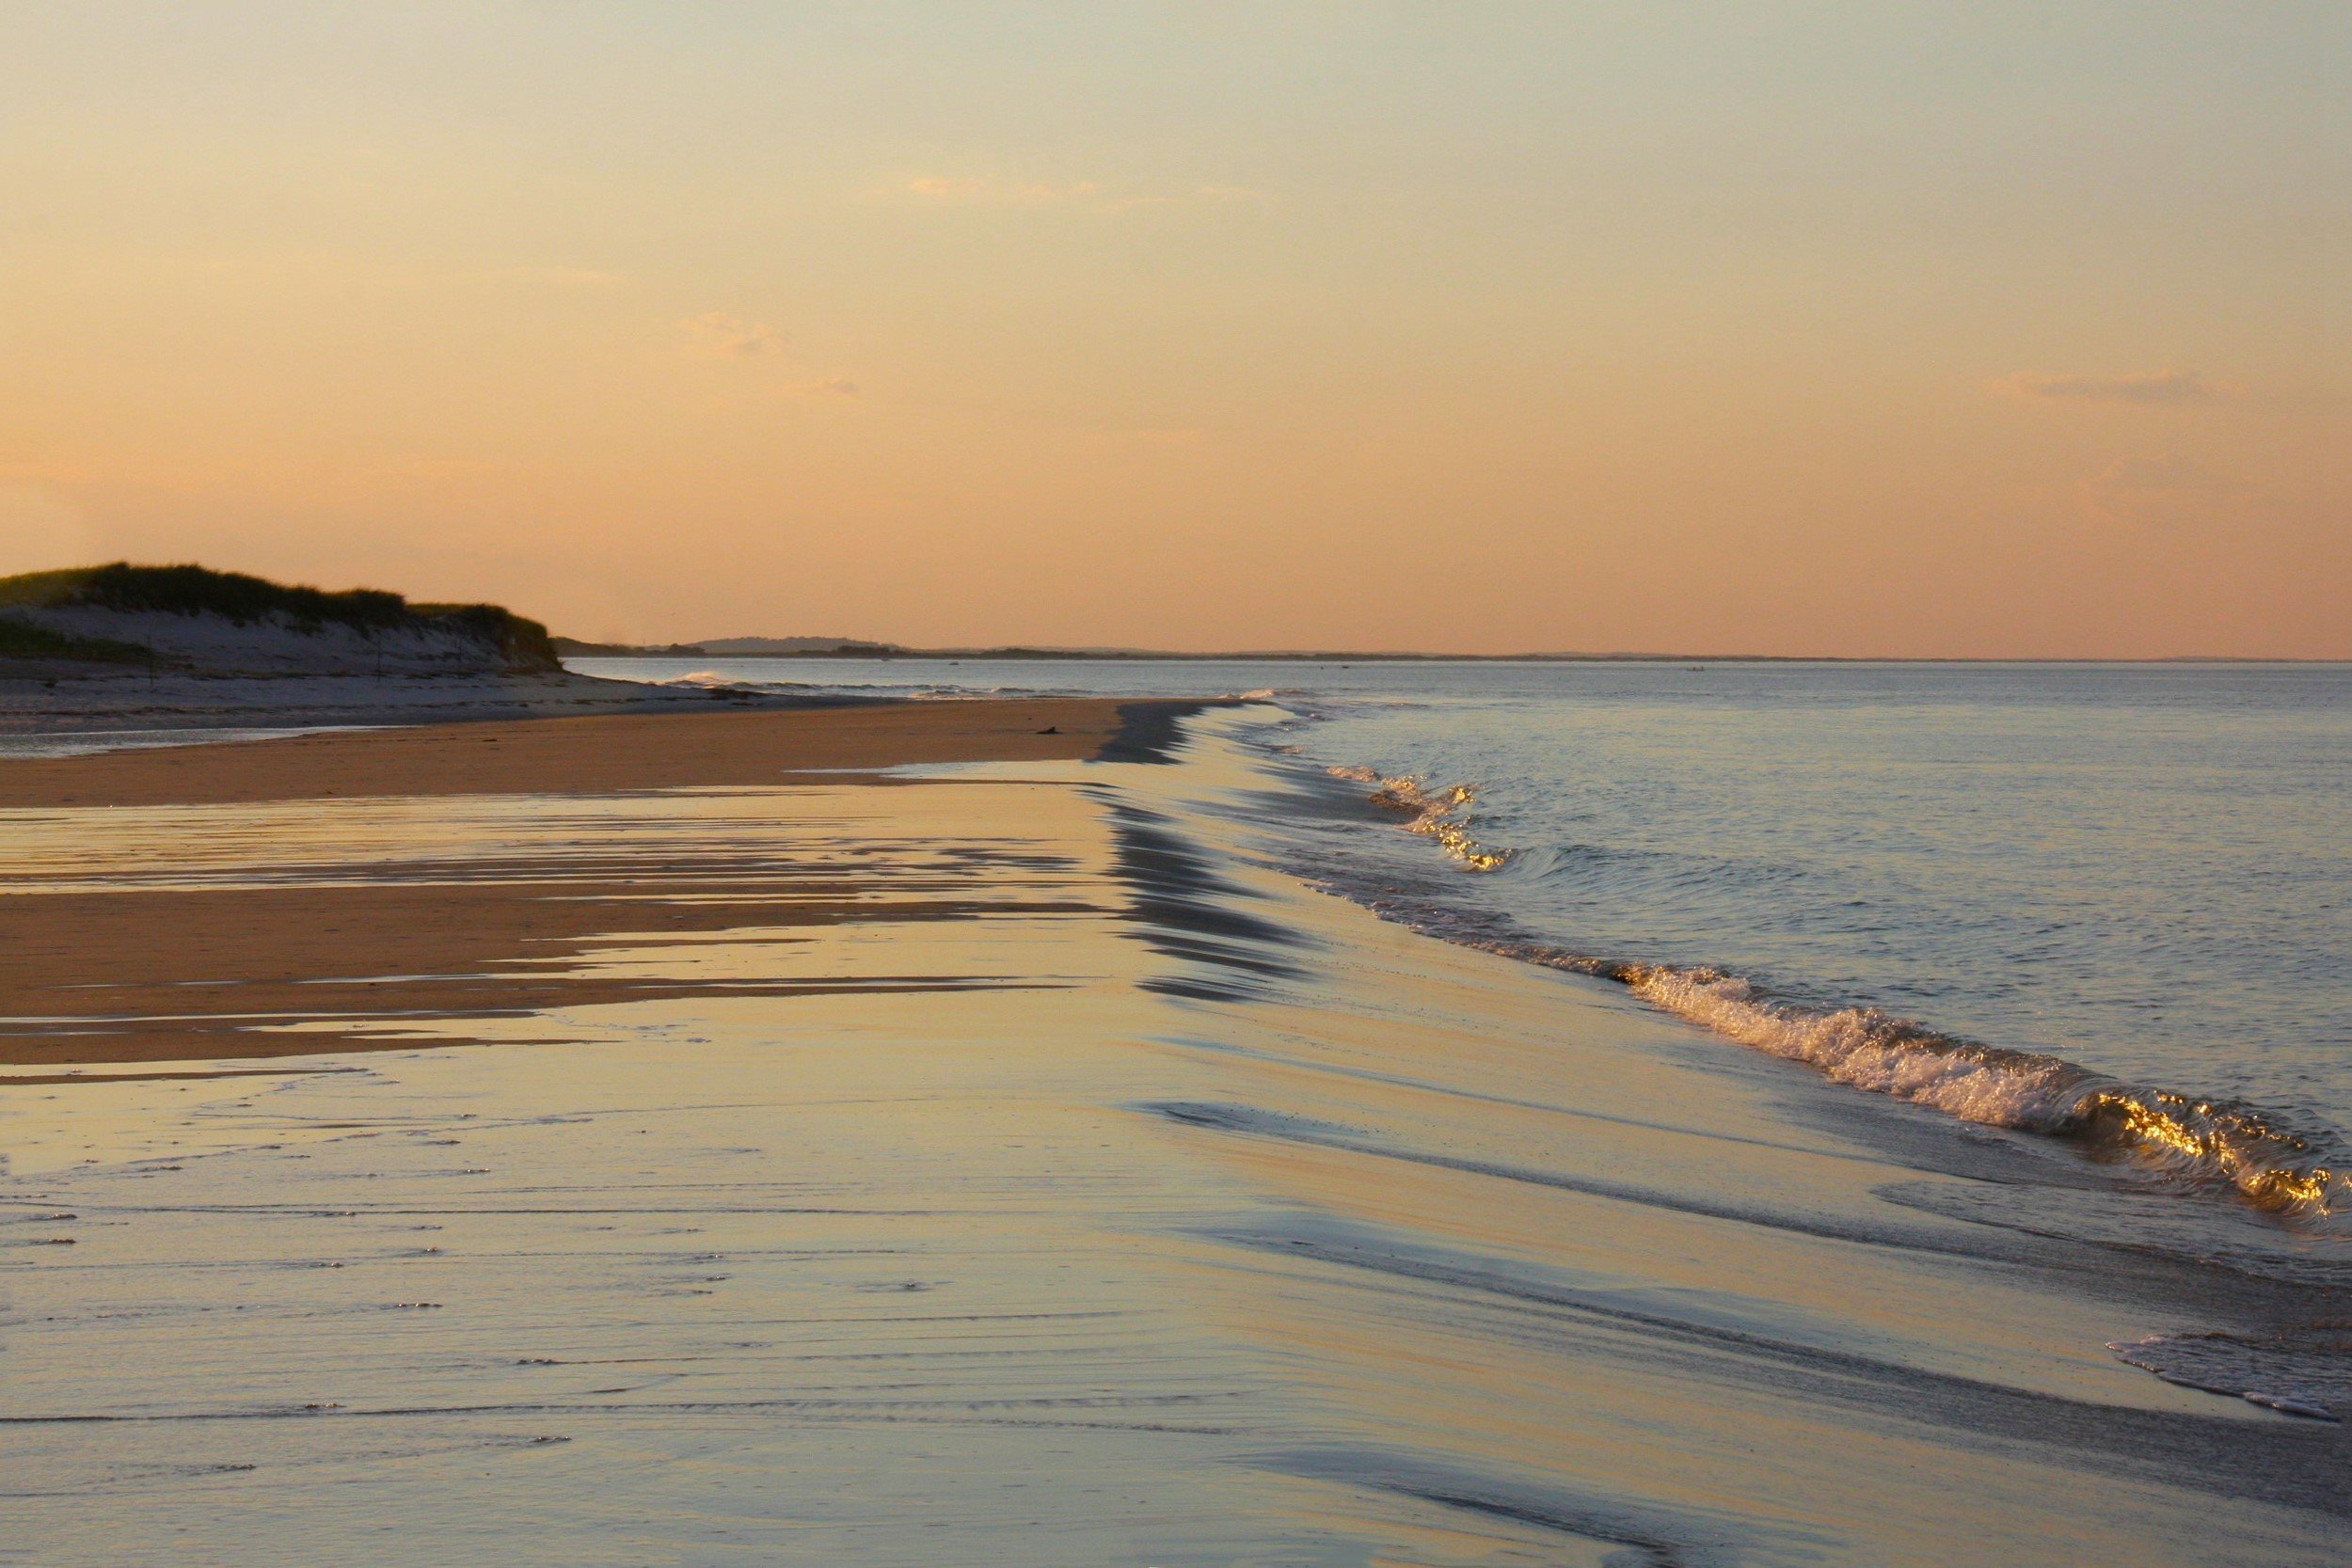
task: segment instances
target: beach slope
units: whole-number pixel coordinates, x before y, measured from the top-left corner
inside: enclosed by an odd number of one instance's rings
[[[2351,1297],[2317,1254],[2286,1276],[2154,1246],[2155,1227],[2070,1233],[2080,1166],[1969,1143],[1934,1118],[1824,1117],[1803,1069],[1723,1049],[1606,984],[1430,940],[1274,870],[1251,826],[1289,784],[1238,738],[1250,709],[1205,711],[1171,737],[1167,707],[978,702],[851,710],[450,726],[0,765],[0,1543],[40,1563],[305,1561],[1508,1565],[2333,1563],[2352,1517],[2344,1426],[2161,1381],[2108,1352],[2110,1341],[2230,1345],[2345,1316]]]

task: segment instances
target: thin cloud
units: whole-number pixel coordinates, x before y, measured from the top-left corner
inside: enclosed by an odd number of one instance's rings
[[[680,325],[705,351],[726,358],[743,358],[781,353],[784,337],[763,323],[751,323],[717,310],[683,321]]]
[[[2193,461],[2168,454],[2122,458],[2077,483],[2076,495],[2085,511],[2095,522],[2147,528],[2178,528],[2234,519],[2260,488],[2252,482],[2206,467]]]
[[[781,400],[799,402],[859,397],[859,384],[843,375],[811,375],[815,367],[789,364],[785,353],[786,336],[764,323],[747,321],[723,311],[712,311],[682,321],[679,325],[703,356],[747,362],[746,372],[727,375],[728,390],[717,400],[720,406],[748,407]]]
[[[2181,406],[2207,404],[2237,396],[2240,388],[2229,384],[2209,382],[2196,372],[2168,368],[2149,373],[2109,376],[2020,374],[1997,385],[1997,389],[2013,396],[2048,401],[2117,404],[2145,406]]]

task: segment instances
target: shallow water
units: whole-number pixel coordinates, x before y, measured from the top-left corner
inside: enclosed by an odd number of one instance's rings
[[[1302,845],[1365,841],[1452,864],[1312,762],[1271,754],[1295,718],[1263,706],[1204,717],[1180,763],[942,769],[913,784],[673,792],[579,800],[340,801],[286,824],[283,806],[46,812],[0,822],[10,896],[67,889],[337,885],[412,876],[605,879],[631,853],[788,900],[811,871],[871,879],[867,917],[676,931],[658,917],[692,886],[661,886],[575,965],[663,983],[660,997],[453,1017],[404,1008],[394,975],[374,1028],[398,1050],[291,1059],[250,1077],[1,1085],[0,1550],[39,1561],[1367,1563],[2329,1562],[2346,1528],[2345,1427],[2249,1402],[2330,1363],[2315,1324],[2352,1314],[2344,1259],[2327,1237],[2084,1159],[2073,1147],[1834,1087],[1807,1068],[1733,1049],[1606,982],[1438,941],[1309,887],[1288,867]]]
[[[1032,662],[739,660],[694,671],[680,663],[596,666],[633,678],[818,681],[846,691],[1263,689],[1291,719],[1262,738],[1391,802],[1418,837],[1331,825],[1279,802],[1295,832],[1289,863],[1329,887],[1430,932],[1549,963],[1629,974],[1652,1003],[1741,1043],[1816,1064],[1850,1085],[1895,1093],[1976,1121],[2108,1138],[2142,1154],[2170,1151],[2179,1176],[2307,1216],[2352,1204],[2352,667],[2284,666]]]

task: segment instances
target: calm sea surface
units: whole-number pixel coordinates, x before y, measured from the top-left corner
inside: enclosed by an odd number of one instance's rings
[[[1996,1124],[2036,1126],[2080,1116],[2091,1089],[2178,1093],[2177,1117],[2211,1157],[2270,1170],[2341,1166],[2352,1114],[2352,667],[2205,666],[788,661],[583,664],[591,673],[880,692],[1264,693],[1263,750],[1297,786],[1296,870],[1432,932],[1571,968],[1615,968],[1651,1001],[1749,1045],[1809,1061],[1847,1082]],[[1316,808],[1314,781],[1386,806],[1355,816]]]

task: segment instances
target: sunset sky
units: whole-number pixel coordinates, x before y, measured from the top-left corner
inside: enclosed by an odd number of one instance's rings
[[[919,642],[2024,656],[2352,655],[2352,6],[2309,5],[1379,6],[40,5],[0,6],[0,573],[125,556],[507,604],[580,637],[844,634]]]

